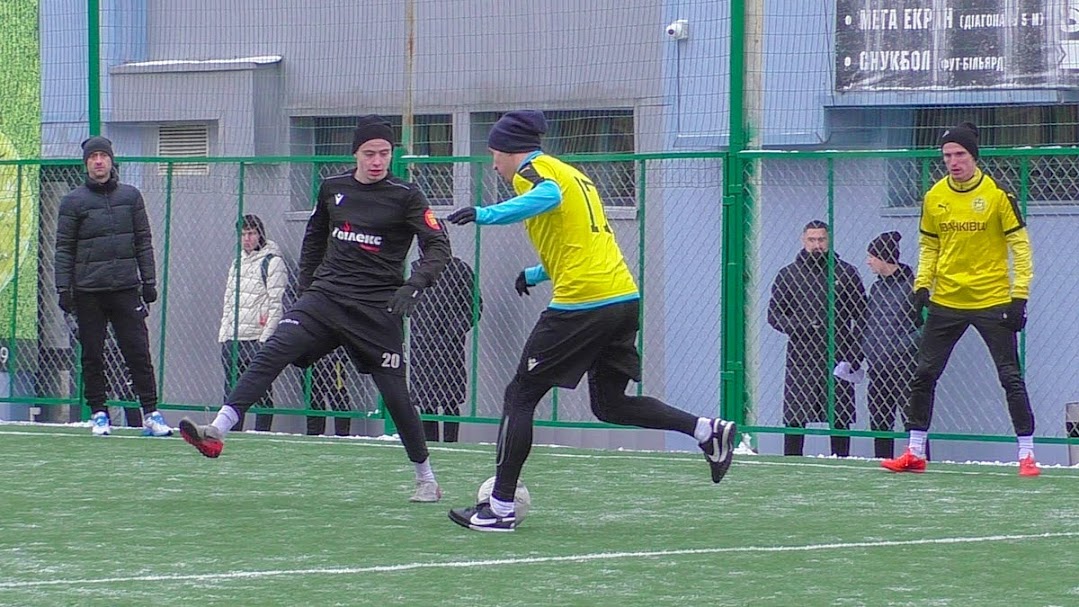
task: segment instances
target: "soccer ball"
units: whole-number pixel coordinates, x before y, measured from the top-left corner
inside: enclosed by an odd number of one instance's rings
[[[515,508],[514,513],[518,523],[524,519],[530,509],[531,499],[529,491],[525,485],[518,479],[514,500]],[[482,483],[477,492],[477,503],[489,502],[494,488],[496,477],[492,476]]]

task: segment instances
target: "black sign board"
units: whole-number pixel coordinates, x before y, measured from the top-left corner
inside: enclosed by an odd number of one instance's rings
[[[836,64],[835,85],[837,91],[1015,89],[1020,88],[1059,88],[1079,85],[1079,0],[836,0]]]

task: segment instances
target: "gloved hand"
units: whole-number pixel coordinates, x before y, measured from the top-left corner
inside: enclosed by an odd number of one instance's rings
[[[475,207],[465,207],[452,212],[445,218],[450,222],[457,225],[463,225],[474,222],[477,214]]]
[[[74,293],[69,288],[58,292],[59,299],[58,304],[62,311],[68,314],[76,314],[76,307]]]
[[[1015,332],[1020,332],[1025,328],[1027,320],[1026,311],[1027,300],[1020,298],[1013,298],[1007,309],[1005,310],[1001,324]]]
[[[421,290],[411,285],[406,284],[397,289],[388,304],[388,311],[397,316],[408,316],[414,311],[419,299]]]
[[[529,285],[526,278],[524,271],[521,271],[516,279],[515,284],[515,289],[519,296],[530,295],[529,290]]]
[[[143,301],[147,304],[154,303],[158,298],[158,294],[156,289],[154,285],[148,284],[143,284],[142,289],[142,297]]]
[[[930,301],[930,293],[928,289],[923,287],[916,290],[914,295],[913,302],[915,309],[915,313],[917,317],[921,318],[925,309],[928,308]]]

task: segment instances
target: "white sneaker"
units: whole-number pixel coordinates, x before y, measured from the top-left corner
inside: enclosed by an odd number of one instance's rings
[[[105,412],[97,412],[92,415],[91,420],[92,435],[97,436],[108,436],[111,432],[111,428],[108,416]]]
[[[438,502],[443,494],[436,480],[431,481],[417,481],[415,492],[410,498],[410,502]]]
[[[158,437],[171,436],[172,430],[166,423],[160,411],[156,411],[144,416],[142,436],[151,436]]]

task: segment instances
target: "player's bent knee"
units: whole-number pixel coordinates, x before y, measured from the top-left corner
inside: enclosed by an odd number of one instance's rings
[[[504,412],[523,412],[531,414],[545,394],[550,390],[551,385],[517,373],[506,388],[504,398]]]

